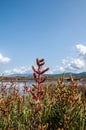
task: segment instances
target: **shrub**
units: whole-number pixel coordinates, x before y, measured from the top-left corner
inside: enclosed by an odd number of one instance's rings
[[[42,70],[42,66],[45,64],[44,59],[38,59],[37,57],[36,61],[37,65],[37,70],[33,65],[32,68],[34,73],[33,74],[34,79],[35,81],[35,85],[34,83],[30,89],[25,83],[23,90],[23,95],[20,95],[19,90],[15,84],[15,80],[11,80],[10,88],[8,90],[7,85],[6,83],[4,86],[4,82],[2,77],[2,84],[0,87],[0,130],[86,130],[86,99],[78,90],[78,86],[77,81],[76,83],[71,75],[70,79],[71,77],[71,81],[69,84],[65,83],[63,75],[55,84],[51,82],[52,83],[44,83],[47,77],[43,75],[49,68]]]

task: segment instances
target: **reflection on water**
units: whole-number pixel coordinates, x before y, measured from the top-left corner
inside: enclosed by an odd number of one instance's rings
[[[31,87],[34,82],[35,81],[31,81],[27,82],[12,82],[14,83],[10,82],[0,82],[0,91],[3,89],[1,88],[6,89],[6,92],[9,93],[9,88],[12,88],[10,89],[15,88],[17,89],[15,90],[18,90],[21,95],[23,92],[24,86],[27,85],[29,87]],[[12,89],[11,92],[13,91]]]
[[[1,90],[1,86],[5,86],[7,90],[8,88],[8,91],[10,87],[13,87],[11,88],[16,87],[17,90],[18,88],[20,95],[21,93],[22,95],[23,91],[25,85],[29,87],[29,89],[32,85],[32,84],[36,83],[33,81],[30,81],[26,82],[13,82],[15,83],[7,82],[0,82],[0,92]],[[86,84],[86,81],[78,81],[78,85],[81,85]],[[57,84],[57,81],[48,81],[44,82],[47,83],[51,84],[52,83]],[[67,84],[71,82],[65,81],[65,84]]]

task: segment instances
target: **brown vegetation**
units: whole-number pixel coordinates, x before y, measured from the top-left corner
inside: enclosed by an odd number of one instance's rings
[[[49,69],[42,70],[42,65],[44,65],[44,59],[38,59],[36,60],[37,66],[37,70],[33,65],[32,68],[34,72],[34,76],[35,84],[32,85],[32,88],[29,88],[26,84],[24,87],[22,91],[23,91],[23,95],[20,94],[19,91],[20,88],[17,88],[16,83],[15,85],[16,79],[11,78],[10,83],[10,87],[11,88],[7,88],[7,84],[4,85],[4,80],[2,77],[2,83],[0,87],[0,129],[3,130],[86,130],[86,99],[82,93],[78,93],[80,89],[80,92],[86,90],[84,86],[83,87],[84,89],[82,90],[82,86],[78,86],[78,83],[74,80],[72,76],[70,77],[70,81],[69,83],[65,83],[64,78],[63,76],[58,79],[56,84],[51,82],[45,83],[43,82],[47,79],[42,74],[46,72]],[[9,93],[7,93],[9,89]]]

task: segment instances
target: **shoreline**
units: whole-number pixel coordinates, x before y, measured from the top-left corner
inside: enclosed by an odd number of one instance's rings
[[[6,76],[0,76],[0,82],[12,82],[10,81],[19,82],[25,82],[32,81],[35,79],[31,76],[32,77],[26,76],[27,77],[23,76],[10,76],[12,77]],[[57,81],[62,77],[47,77],[46,81]],[[86,77],[74,77],[72,78],[76,81],[83,81],[81,82],[86,81]],[[67,81],[71,81],[71,77],[64,77],[63,79]]]

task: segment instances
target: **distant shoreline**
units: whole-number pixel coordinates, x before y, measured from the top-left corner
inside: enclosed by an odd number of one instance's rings
[[[20,81],[25,82],[32,81],[35,79],[33,77],[27,76],[11,76],[13,77],[5,76],[0,76],[0,82],[22,82]],[[48,81],[53,81],[51,80],[56,81],[57,81],[62,77],[49,77],[45,80]],[[76,81],[80,80],[78,81],[86,81],[86,77],[74,77],[72,78]],[[64,80],[69,81],[71,81],[71,78],[69,77],[64,77]]]

